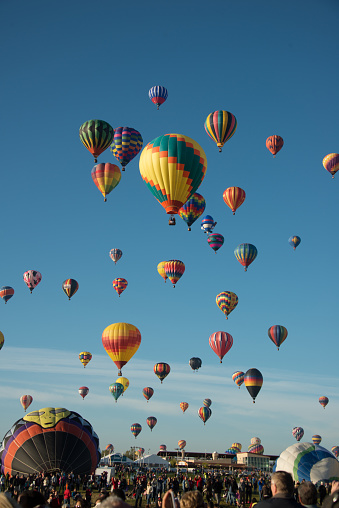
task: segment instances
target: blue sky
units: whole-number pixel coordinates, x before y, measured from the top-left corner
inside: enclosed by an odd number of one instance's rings
[[[274,3],[264,0],[152,3],[103,1],[99,3],[83,1],[1,3],[1,41],[4,76],[1,87],[1,140],[2,148],[0,285],[13,286],[16,295],[1,308],[0,327],[6,342],[0,353],[0,396],[1,402],[0,439],[23,413],[18,398],[27,392],[34,396],[33,409],[56,405],[78,412],[93,424],[103,449],[110,441],[119,452],[136,445],[156,453],[161,443],[174,450],[179,439],[187,440],[187,450],[223,451],[236,441],[247,447],[252,436],[260,436],[266,452],[277,454],[295,441],[290,432],[294,426],[303,426],[306,440],[319,433],[326,448],[338,445],[337,302],[338,182],[321,166],[324,155],[339,151],[337,86],[338,20],[339,6],[335,0]],[[129,126],[141,131],[145,144],[160,135],[172,132],[188,135],[205,149],[208,165],[205,179],[198,190],[207,200],[206,212],[218,222],[215,230],[226,238],[223,246],[215,255],[197,221],[190,232],[179,217],[175,227],[169,227],[165,212],[146,187],[139,173],[139,155],[129,165],[105,204],[90,175],[94,160],[78,139],[79,125],[92,118],[104,119],[114,127]],[[123,370],[131,385],[116,405],[107,388],[117,377],[117,369],[102,347],[101,334],[108,325],[122,320],[137,325],[143,338],[138,352]],[[236,116],[239,128],[220,154],[202,126],[209,112],[225,108]],[[254,406],[244,386],[239,390],[230,378],[234,371],[254,367],[261,371],[265,381]],[[187,269],[175,289],[162,281],[155,268],[161,260],[182,259]],[[235,343],[221,365],[207,342],[211,333],[221,330],[231,333]],[[234,217],[222,200],[223,190],[234,185],[246,190],[246,200]],[[259,255],[246,274],[232,251],[241,243],[254,243]],[[215,303],[215,296],[226,289],[237,293],[240,302],[227,321]],[[274,324],[284,324],[290,334],[278,353],[266,334]],[[165,85],[170,95],[158,112],[147,96],[152,85]],[[28,268],[41,271],[43,280],[31,296],[21,276]],[[284,137],[285,145],[275,160],[265,147],[265,139],[274,133]],[[196,413],[206,396],[212,399],[212,416],[204,427]],[[79,290],[70,303],[60,286],[69,276],[79,281]],[[164,360],[173,369],[162,385],[153,372],[153,365]],[[113,278],[126,277],[129,286],[119,299],[112,287]],[[94,358],[85,370],[77,358],[80,351],[90,350]],[[192,356],[201,357],[204,366],[194,374],[187,363]],[[115,265],[107,255],[112,248],[121,248],[124,257]],[[143,386],[152,386],[156,392],[148,405],[141,393]],[[295,253],[288,243],[290,235],[299,235],[302,241]],[[129,426],[138,421],[144,428],[135,441]],[[151,434],[145,420],[151,414],[159,419]],[[86,384],[91,390],[84,402],[76,390]],[[321,394],[331,399],[325,411],[317,402]],[[116,162],[109,151],[101,155],[98,162]],[[183,416],[179,402],[186,401],[191,405]]]

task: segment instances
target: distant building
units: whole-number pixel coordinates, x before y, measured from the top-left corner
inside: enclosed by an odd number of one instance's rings
[[[258,469],[262,471],[270,471],[270,456],[262,455],[253,453],[245,452],[237,453],[237,465],[242,465],[246,466],[246,469],[250,471],[251,470]]]

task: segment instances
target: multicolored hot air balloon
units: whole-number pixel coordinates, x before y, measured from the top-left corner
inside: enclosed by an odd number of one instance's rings
[[[74,279],[67,279],[63,282],[62,287],[62,288],[65,294],[68,296],[69,300],[70,300],[73,295],[78,291],[79,287],[79,286],[78,282]]]
[[[146,450],[142,447],[140,448],[136,451],[136,452],[139,457],[142,456],[143,456],[143,455],[145,451]]]
[[[122,171],[124,171],[126,166],[140,151],[143,145],[143,140],[141,135],[138,131],[133,128],[127,127],[119,127],[114,129],[114,134],[113,141],[110,147],[111,151],[115,157],[120,163],[122,167]]]
[[[323,165],[326,170],[332,174],[332,178],[334,178],[335,173],[339,170],[339,154],[337,153],[331,153],[324,157],[323,161]]]
[[[142,427],[139,423],[135,423],[131,425],[130,429],[132,433],[135,437],[136,440],[136,438],[140,433],[142,429]]]
[[[167,376],[170,372],[170,366],[166,363],[158,363],[154,365],[154,372],[161,381],[161,384],[163,381]]]
[[[328,397],[324,396],[321,396],[319,399],[319,403],[323,406],[324,410],[327,405],[329,401]]]
[[[201,419],[204,423],[204,425],[211,416],[212,412],[210,408],[205,406],[203,406],[198,410],[198,414]]]
[[[288,241],[289,243],[293,248],[295,250],[297,246],[301,243],[301,238],[297,236],[291,236]]]
[[[87,395],[89,392],[89,388],[85,386],[83,386],[78,389],[80,396],[84,399]]]
[[[155,139],[144,148],[141,154],[139,164],[140,171],[142,178],[147,186],[154,196],[164,208],[167,214],[178,214],[179,210],[189,199],[194,194],[205,177],[207,166],[206,156],[201,146],[192,139],[186,136],[179,134],[166,134]],[[171,224],[175,224],[175,221],[170,221]]]
[[[277,135],[272,135],[274,136],[269,136],[266,140],[266,146],[268,150],[272,153],[274,157],[280,151],[284,144],[283,138]]]
[[[207,133],[212,140],[216,143],[219,148],[220,153],[224,144],[232,137],[236,130],[237,126],[237,121],[235,117],[231,112],[221,110],[210,113],[206,119],[204,126]]]
[[[147,401],[147,403],[152,396],[153,396],[154,392],[153,388],[149,387],[145,387],[142,391],[144,397],[145,397]]]
[[[181,402],[180,405],[180,407],[183,413],[188,409],[189,405],[187,402]]]
[[[225,355],[231,348],[233,344],[233,337],[229,333],[220,331],[212,334],[209,338],[209,344],[212,349],[217,355],[220,359],[220,363],[222,363],[222,360]]]
[[[300,427],[294,427],[292,430],[292,434],[298,442],[301,440],[304,434],[304,429]]]
[[[87,364],[91,361],[92,357],[92,354],[89,352],[81,352],[79,355],[79,359],[85,368]]]
[[[264,447],[260,444],[251,444],[250,446],[249,444],[248,451],[249,453],[258,454],[262,455],[264,452]]]
[[[161,261],[157,266],[157,270],[160,275],[164,280],[165,284],[167,279],[168,278],[165,271],[165,267],[166,261]]]
[[[204,232],[205,233],[212,233],[213,230],[217,222],[215,222],[212,216],[208,215],[206,215],[202,220],[201,224],[201,228]]]
[[[322,439],[323,438],[319,435],[314,435],[313,437],[312,435],[312,440],[313,444],[318,445],[321,443]]]
[[[1,350],[4,344],[4,336],[2,332],[0,330],[0,350]]]
[[[189,361],[189,364],[193,371],[197,371],[202,365],[202,363],[201,359],[196,357],[192,357]]]
[[[259,392],[262,386],[263,382],[263,377],[261,373],[258,369],[254,368],[250,368],[245,374],[244,377],[244,382],[247,389],[249,393],[253,400],[253,403],[255,403],[255,399]]]
[[[33,289],[39,284],[42,279],[42,277],[41,273],[35,270],[28,270],[23,274],[23,278],[31,293],[32,293]]]
[[[205,209],[206,203],[204,197],[197,193],[194,193],[186,203],[179,209],[178,213],[181,218],[185,221],[188,227],[188,231],[191,231],[191,225],[201,216]]]
[[[150,88],[149,93],[149,97],[154,104],[157,105],[157,109],[159,110],[159,106],[163,104],[166,100],[168,96],[168,91],[165,87],[161,86],[154,86]]]
[[[339,455],[339,446],[333,446],[331,449],[332,453],[334,454],[337,459]]]
[[[30,395],[24,395],[20,397],[20,402],[25,411],[27,410],[27,409],[31,404],[33,400],[33,397]]]
[[[221,248],[224,243],[224,238],[221,234],[215,233],[211,233],[213,234],[208,235],[207,241],[210,246],[215,252],[216,253],[219,248]]]
[[[114,448],[113,444],[108,444],[105,449],[105,450],[110,452],[113,453],[114,449]]]
[[[125,290],[128,284],[127,280],[123,278],[117,278],[112,281],[113,287],[120,297],[121,293]]]
[[[251,442],[252,445],[259,444],[261,444],[261,439],[257,437],[252,437],[250,442]]]
[[[152,431],[157,422],[157,419],[153,416],[151,416],[146,419],[146,422],[150,429]]]
[[[233,443],[232,446],[232,448],[235,448],[239,450],[239,453],[242,449],[242,444],[240,443]]]
[[[123,253],[122,252],[120,249],[112,249],[109,253],[110,258],[114,261],[115,264],[121,258]]]
[[[238,187],[229,187],[224,191],[223,196],[224,201],[228,207],[232,210],[233,214],[234,216],[236,211],[241,205],[242,205],[246,197],[246,194],[244,190]]]
[[[114,398],[115,400],[116,403],[117,401],[117,399],[122,395],[124,391],[124,387],[121,383],[115,382],[109,386],[109,390]]]
[[[167,446],[165,444],[161,444],[159,447],[159,450],[162,451],[167,451]]]
[[[12,287],[8,286],[4,286],[0,288],[0,297],[5,301],[5,305],[9,299],[14,295],[14,290]]]
[[[173,285],[174,288],[176,286],[175,285],[181,277],[185,271],[185,265],[182,261],[178,260],[170,260],[165,262],[164,269],[166,275],[169,279]]]
[[[211,399],[207,398],[206,397],[203,401],[203,404],[204,406],[209,408],[210,407],[212,403]]]
[[[107,200],[106,196],[120,183],[121,178],[121,174],[120,169],[117,165],[109,163],[101,163],[94,166],[91,171],[91,175],[94,183],[102,194],[106,203]]]
[[[273,325],[275,326],[271,326],[268,330],[268,335],[272,342],[276,345],[278,350],[281,345],[285,340],[287,338],[288,332],[286,328],[284,326],[280,325]]]
[[[228,319],[228,315],[232,312],[237,305],[238,303],[238,298],[236,294],[232,292],[228,291],[226,291],[219,293],[216,297],[216,304],[225,315],[227,320]]]
[[[244,372],[240,371],[235,371],[232,376],[232,380],[235,382],[239,389],[241,388],[239,387],[243,384],[244,380]]]
[[[123,391],[122,394],[126,391],[129,386],[129,380],[125,377],[121,376],[116,379],[116,383],[120,383],[123,387]]]
[[[122,322],[109,325],[103,332],[102,337],[102,342],[105,350],[119,370],[118,372],[118,376],[122,375],[121,370],[124,365],[129,361],[139,348],[141,341],[141,334],[136,326],[126,323],[120,323]]]
[[[180,450],[184,449],[186,445],[186,441],[184,440],[179,440],[178,442],[178,446]]]
[[[100,120],[91,120],[84,122],[80,127],[79,131],[80,139],[84,145],[90,152],[94,157],[94,162],[97,162],[97,157],[109,147],[113,140],[114,131],[111,125],[104,121]]]
[[[236,258],[245,269],[246,272],[248,267],[253,261],[254,261],[257,256],[257,250],[255,246],[251,244],[248,244],[244,243],[246,244],[241,244],[235,249],[234,253]]]

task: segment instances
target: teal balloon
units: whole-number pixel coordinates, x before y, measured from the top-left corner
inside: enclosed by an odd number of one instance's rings
[[[117,400],[124,391],[124,387],[122,383],[114,383],[109,386],[109,390],[114,398],[117,403]]]

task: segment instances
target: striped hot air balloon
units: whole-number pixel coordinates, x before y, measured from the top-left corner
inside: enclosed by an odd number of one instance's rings
[[[157,266],[157,270],[160,276],[164,279],[165,283],[166,283],[167,278],[168,278],[165,271],[165,267],[166,261],[161,261]]]
[[[259,392],[262,386],[263,382],[263,377],[261,373],[258,369],[254,368],[251,368],[245,373],[244,380],[245,385],[247,389],[253,400],[253,403],[255,403],[255,399]]]
[[[219,293],[216,297],[216,303],[220,309],[225,315],[226,319],[228,319],[228,315],[232,312],[237,305],[238,303],[238,298],[236,294],[232,292],[228,291],[226,291]]]
[[[167,276],[173,285],[174,288],[176,286],[175,285],[181,277],[185,271],[185,265],[182,261],[178,260],[170,260],[165,262],[164,268],[166,276]]]
[[[186,445],[186,441],[184,440],[179,440],[178,442],[178,446],[180,450],[184,449]]]
[[[120,163],[122,167],[122,171],[124,171],[127,164],[136,157],[136,156],[140,151],[143,145],[143,140],[141,135],[138,131],[133,128],[127,127],[119,127],[114,129],[114,134],[113,141],[110,147],[111,151],[115,157]]]
[[[149,387],[145,387],[142,391],[144,397],[145,397],[147,401],[147,403],[152,396],[153,396],[154,392],[153,388]]]
[[[198,410],[198,414],[200,418],[204,423],[204,425],[211,416],[212,412],[210,408],[205,406],[203,406]]]
[[[95,119],[87,121],[80,126],[79,132],[80,140],[89,151],[94,157],[94,162],[97,162],[97,157],[104,151],[109,147],[112,142],[114,134],[114,131],[111,125],[104,121]]]
[[[210,407],[212,403],[211,399],[207,398],[206,397],[203,401],[203,405],[206,407]]]
[[[242,205],[246,197],[245,191],[242,189],[238,187],[229,187],[224,191],[223,196],[224,201],[228,207],[232,210],[233,214],[234,216],[236,211],[241,205]]]
[[[157,418],[153,417],[155,416],[151,416],[146,419],[146,422],[150,429],[152,431],[157,422]]]
[[[111,249],[111,251],[109,253],[110,258],[114,261],[115,265],[119,259],[121,259],[123,253],[122,252],[120,249]]]
[[[12,298],[14,294],[14,290],[12,287],[8,286],[4,286],[0,288],[0,297],[5,301],[5,305],[6,304],[8,300]]]
[[[313,444],[318,445],[321,443],[322,439],[323,438],[319,435],[314,435],[313,434],[312,439]]]
[[[114,323],[105,328],[102,335],[102,342],[105,350],[119,370],[118,372],[118,376],[122,375],[121,370],[124,365],[129,361],[139,348],[141,341],[141,334],[137,327],[128,323]]]
[[[120,183],[121,178],[121,174],[120,169],[117,165],[108,163],[101,163],[94,166],[91,171],[91,175],[94,183],[98,189],[102,193],[105,203],[107,200],[106,196]]]
[[[67,279],[63,282],[62,287],[62,288],[65,294],[68,296],[69,300],[71,299],[74,294],[78,291],[79,287],[79,286],[78,282],[74,279]]]
[[[208,234],[207,241],[209,245],[215,252],[215,253],[221,248],[224,243],[224,238],[221,234],[215,233],[213,233],[209,235]]]
[[[257,256],[257,250],[255,246],[251,244],[243,243],[245,244],[241,244],[235,249],[234,253],[236,258],[245,269],[246,272],[248,267],[253,261],[254,261]]]
[[[233,135],[235,133],[237,126],[237,121],[234,115],[228,111],[222,110],[211,112],[207,117],[204,126],[207,133],[212,140],[216,143],[219,148],[219,152],[221,152],[224,145]]]
[[[233,337],[229,333],[220,331],[212,334],[209,338],[209,344],[212,349],[217,355],[220,359],[220,363],[222,363],[222,359],[231,348],[233,344]]]
[[[321,396],[319,399],[319,403],[321,404],[324,409],[327,405],[329,401],[328,397],[324,396]]]
[[[160,380],[162,384],[163,381],[167,376],[170,372],[170,366],[166,363],[158,363],[154,365],[154,372]]]
[[[159,447],[159,450],[162,451],[167,451],[167,446],[165,444],[161,444]]]
[[[131,425],[130,429],[132,433],[135,437],[136,440],[136,438],[140,433],[142,429],[142,427],[139,423],[135,423]]]
[[[89,388],[85,386],[83,386],[78,389],[80,396],[84,399],[87,395],[89,392]]]
[[[274,136],[269,136],[266,140],[266,146],[268,150],[272,153],[274,157],[280,151],[284,144],[283,138],[277,135],[272,135]]]
[[[121,293],[125,290],[128,284],[127,280],[123,278],[117,278],[112,281],[113,287],[120,297]]]
[[[152,102],[157,106],[157,110],[159,110],[159,106],[163,104],[166,100],[168,96],[168,91],[165,87],[161,86],[154,86],[150,88],[149,93],[149,97]]]
[[[20,402],[26,413],[27,408],[32,404],[33,398],[31,395],[24,395],[20,397]]]
[[[333,446],[331,449],[332,453],[334,454],[337,459],[339,455],[339,446]]]
[[[331,153],[324,157],[323,161],[323,165],[326,170],[332,175],[332,178],[334,178],[335,174],[339,169],[339,154],[337,153]]]
[[[284,326],[280,325],[272,325],[268,330],[268,335],[272,342],[276,345],[278,350],[281,345],[285,340],[287,338],[288,332],[286,328]]]
[[[113,383],[109,386],[109,390],[114,398],[115,400],[116,403],[118,399],[124,392],[124,386],[120,383],[116,382],[114,383]]]
[[[243,384],[244,380],[244,372],[240,371],[235,371],[232,376],[232,380],[235,382],[239,389],[241,388],[239,387]]]

